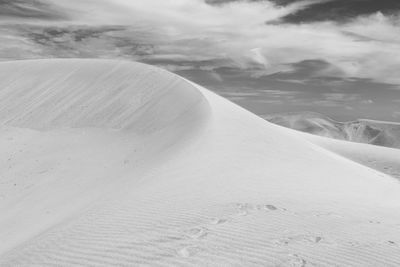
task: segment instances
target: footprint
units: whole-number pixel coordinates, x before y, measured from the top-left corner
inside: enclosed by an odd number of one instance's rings
[[[266,205],[265,206],[264,205],[265,209],[272,210],[272,211],[277,210],[277,209],[278,208],[273,205],[268,205],[270,204]]]
[[[249,210],[253,209],[253,206],[250,204],[246,203],[242,204],[244,203],[238,203],[236,206],[239,211],[238,211],[237,215],[241,216],[245,216],[249,214]]]
[[[343,218],[343,216],[332,212],[317,212],[313,214],[311,214],[311,216],[318,217],[328,217]]]
[[[247,208],[246,207],[246,204],[240,203],[236,203],[236,208],[240,210],[243,209]]]
[[[256,209],[256,206],[258,205],[254,205],[249,203],[237,203],[236,206],[237,209],[241,209],[252,210]]]
[[[214,225],[222,224],[228,221],[227,219],[223,218],[216,218],[212,219],[210,223]]]
[[[319,243],[323,241],[323,238],[320,236],[299,235],[292,235],[294,236],[289,236],[273,240],[272,243],[279,246],[287,246],[291,244],[292,243],[304,243],[315,244]]]
[[[164,237],[157,239],[153,240],[157,243],[169,243],[178,241],[182,240],[182,237],[172,236],[168,236]]]
[[[178,251],[177,250],[177,254],[181,257],[187,258],[193,256],[199,252],[200,250],[200,248],[196,246],[188,246],[183,248]]]
[[[386,242],[388,243],[387,244],[391,246],[397,246],[396,242],[390,240]]]
[[[247,210],[238,210],[240,211],[236,214],[240,216],[245,216],[249,214]]]
[[[257,210],[261,210],[274,211],[279,209],[276,206],[268,204],[264,205],[257,205]],[[282,210],[287,211],[286,209],[282,209]]]
[[[362,244],[356,241],[350,241],[346,243],[348,244],[348,245],[352,247],[360,247],[361,245]]]
[[[307,261],[298,255],[296,254],[289,254],[289,257],[291,257],[280,266],[302,267],[311,266],[309,265],[308,265]]]
[[[208,233],[206,228],[193,228],[187,231],[186,230],[186,235],[191,238],[194,239],[201,239],[205,237]]]
[[[372,224],[381,224],[381,222],[379,221],[369,220],[369,223]]]
[[[286,246],[289,245],[289,241],[291,241],[287,238],[281,238],[283,239],[278,239],[272,240],[272,243],[277,246],[282,246],[282,245]]]

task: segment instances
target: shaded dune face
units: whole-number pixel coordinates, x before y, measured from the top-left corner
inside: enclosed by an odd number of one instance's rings
[[[39,130],[48,130],[60,128],[98,128],[127,130],[140,134],[149,134],[169,127],[179,120],[185,120],[196,121],[196,117],[201,117],[200,113],[206,109],[204,99],[198,91],[183,80],[174,75],[163,70],[140,64],[134,64],[125,62],[103,61],[100,65],[88,60],[34,60],[0,64],[0,123],[4,125]]]

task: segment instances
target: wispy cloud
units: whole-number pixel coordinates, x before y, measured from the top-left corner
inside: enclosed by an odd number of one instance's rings
[[[212,70],[224,67],[241,69],[249,73],[256,79],[263,76],[276,75],[276,79],[304,83],[320,78],[354,79],[368,79],[378,82],[400,84],[398,72],[400,68],[400,38],[398,34],[400,19],[396,14],[388,15],[377,13],[353,17],[345,21],[314,21],[297,24],[279,23],[284,18],[333,1],[288,1],[283,5],[277,5],[276,1],[230,1],[222,5],[211,5],[202,0],[70,0],[68,1],[51,1],[52,7],[65,13],[67,18],[63,22],[39,24],[36,19],[31,21],[38,27],[35,37],[22,32],[16,39],[26,38],[24,42],[33,45],[33,51],[40,50],[41,56],[54,55],[56,50],[63,56],[77,56],[126,57],[159,65],[173,70],[202,69]],[[79,27],[83,28],[82,33],[87,34],[88,38],[80,37]],[[114,31],[109,28],[121,27]],[[37,32],[41,26],[42,32]]]
[[[0,18],[5,19],[12,20],[17,18],[20,21],[25,19],[30,20],[47,20],[49,21],[66,19],[66,15],[58,10],[50,3],[46,3],[39,0],[32,0],[28,1],[20,0],[0,0]]]
[[[392,117],[396,119],[400,119],[400,112],[399,111],[395,111],[394,113],[393,111]]]

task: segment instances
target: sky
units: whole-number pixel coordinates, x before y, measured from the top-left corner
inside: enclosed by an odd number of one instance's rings
[[[224,96],[261,116],[273,113],[311,111],[321,113],[342,121],[364,118],[392,121],[400,121],[400,0],[198,0],[0,0],[0,60],[47,58],[106,58],[138,61],[162,67],[194,81]]]

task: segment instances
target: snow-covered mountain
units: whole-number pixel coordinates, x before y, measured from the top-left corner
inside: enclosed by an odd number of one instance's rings
[[[394,148],[400,148],[400,123],[379,121],[362,119],[348,122],[340,122],[333,120],[326,116],[317,113],[309,112],[304,112],[300,113],[291,113],[267,115],[265,117],[268,121],[286,127],[305,132],[321,136],[350,141]]]

